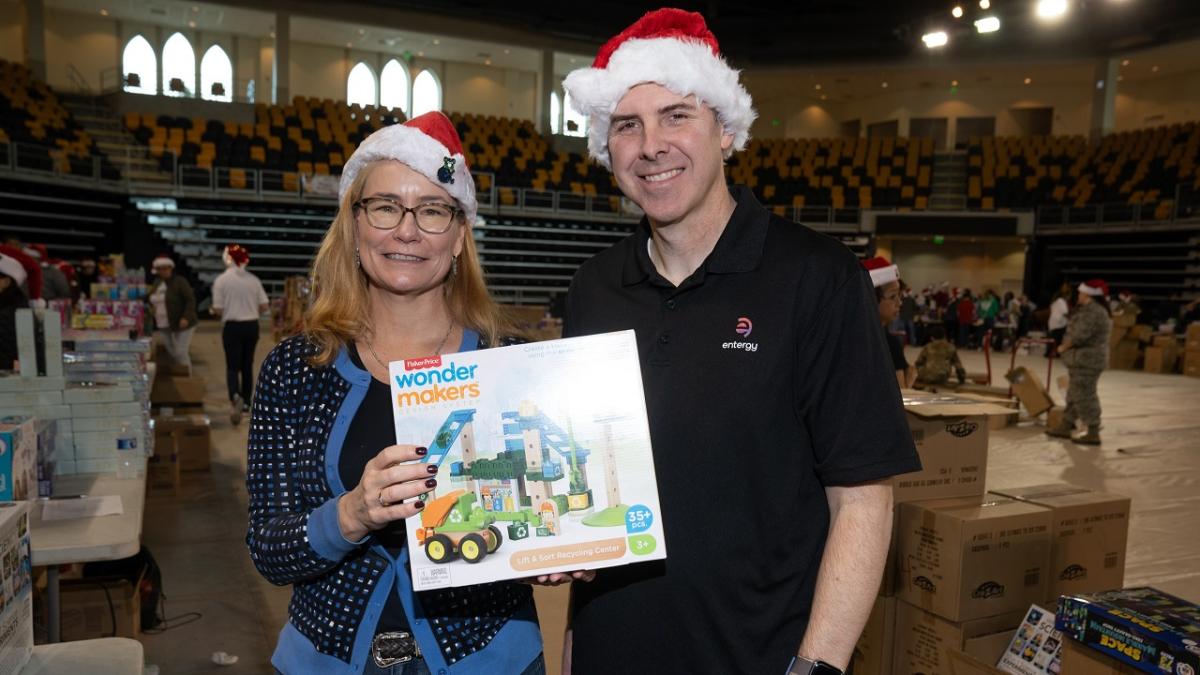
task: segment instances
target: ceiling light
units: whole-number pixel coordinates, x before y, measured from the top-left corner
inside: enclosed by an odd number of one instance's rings
[[[980,0],[979,5],[980,9],[986,10],[990,8],[990,0]]]
[[[200,10],[199,6],[193,5],[190,10],[194,13],[198,13]]]
[[[485,59],[484,64],[488,66],[490,66],[492,65],[492,61],[489,59]]]
[[[1159,67],[1156,65],[1154,66],[1152,66],[1151,71],[1156,73],[1159,71]]]
[[[510,54],[511,52],[511,50],[507,48],[505,48],[504,51],[505,54]]]
[[[1095,86],[1097,90],[1101,90],[1103,89],[1105,85],[1105,81],[1102,79],[1098,80],[1097,79]]]
[[[817,83],[819,84],[815,84],[814,88],[815,90],[820,91],[822,88],[821,84]]]
[[[1124,59],[1121,63],[1122,66],[1127,66],[1130,64],[1130,60],[1128,59]]]
[[[1032,83],[1032,79],[1028,77],[1024,78],[1024,84],[1027,85],[1031,84]]]
[[[962,18],[964,11],[961,5],[957,5],[952,8],[951,14],[955,18]]]
[[[357,31],[358,35],[365,35],[365,29],[361,28],[360,27]]]
[[[432,41],[434,45],[440,45],[440,39],[435,39]]]
[[[997,17],[989,16],[975,21],[974,26],[979,34],[997,32],[1000,28],[1000,21]]]
[[[881,87],[885,89],[889,87],[888,82],[885,81],[881,83]]]
[[[188,20],[187,25],[191,28],[196,28],[197,23],[193,20]]]
[[[273,39],[276,37],[276,33],[273,31],[272,30],[269,34],[269,37]]]
[[[107,16],[109,15],[109,11],[107,9],[103,8],[100,11],[101,16]]]
[[[419,51],[417,54],[418,57],[424,57],[425,55],[426,54],[422,51]]]
[[[1117,81],[1119,82],[1123,82],[1124,78],[1123,75],[1118,75]]]
[[[825,100],[827,99],[827,96],[824,94],[823,93],[820,97],[820,99],[824,101]]]
[[[1068,12],[1068,0],[1038,0],[1036,7],[1036,13],[1037,17],[1043,20],[1058,20]]]
[[[347,42],[346,45],[347,48],[351,48],[352,46],[352,42]]]
[[[945,46],[948,42],[948,36],[943,30],[924,34],[921,38],[926,47],[931,49]]]

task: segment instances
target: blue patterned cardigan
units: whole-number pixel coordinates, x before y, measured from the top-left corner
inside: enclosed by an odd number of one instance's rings
[[[263,363],[254,398],[248,449],[247,488],[249,496],[248,550],[257,569],[270,583],[293,586],[288,622],[283,629],[271,662],[287,675],[306,673],[361,673],[370,657],[370,644],[389,592],[395,588],[430,671],[438,675],[456,675],[520,673],[542,652],[541,639],[529,587],[511,582],[413,593],[406,546],[395,559],[370,536],[358,543],[344,539],[337,523],[337,498],[347,490],[340,480],[338,461],[346,431],[368,389],[371,374],[355,366],[344,348],[330,367],[313,368],[306,360],[316,349],[299,335],[277,344]],[[464,349],[486,346],[473,330],[463,338]]]

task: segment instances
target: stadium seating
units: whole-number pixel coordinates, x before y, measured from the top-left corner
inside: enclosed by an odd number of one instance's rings
[[[82,176],[93,176],[98,160],[102,175],[107,178],[118,178],[118,172],[103,156],[96,152],[93,141],[61,104],[51,89],[43,82],[34,79],[28,68],[22,65],[0,60],[0,144],[15,144],[17,162],[22,168],[57,172]]]

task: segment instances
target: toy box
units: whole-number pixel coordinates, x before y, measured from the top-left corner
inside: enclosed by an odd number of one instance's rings
[[[897,599],[895,613],[895,640],[892,670],[860,671],[867,674],[922,675],[960,675],[949,655],[956,653],[968,654],[988,664],[994,664],[999,657],[999,650],[991,647],[980,649],[979,643],[994,644],[1001,635],[1005,646],[1024,615],[1023,610],[969,621],[953,622]]]
[[[0,673],[18,673],[31,657],[33,645],[32,570],[28,510],[29,502],[0,503]]]
[[[37,439],[34,419],[26,416],[11,416],[0,419],[0,501],[16,501],[36,498],[38,489],[37,474]]]
[[[636,344],[631,331],[393,362],[389,367],[397,443],[428,447],[424,462],[438,466],[438,488],[425,496],[426,507],[410,519],[407,528],[412,576],[415,590],[459,586],[573,570],[602,568],[664,558],[666,551]]]
[[[1193,675],[1200,671],[1200,606],[1149,587],[1138,587],[1097,593],[1063,596],[1060,600],[1055,624],[1063,634],[1080,642],[1083,646],[1147,673],[1162,674]]]
[[[1063,638],[1060,632],[1055,629],[1055,618],[1054,614],[1037,605],[1032,605],[1029,609],[1019,627],[999,660],[998,666],[1001,671],[1018,675],[1058,675],[1061,671],[1061,655]]]

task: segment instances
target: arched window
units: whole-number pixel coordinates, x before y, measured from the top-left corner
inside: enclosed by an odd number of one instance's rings
[[[587,133],[587,117],[579,114],[571,107],[569,93],[564,95],[563,106],[563,125],[562,134],[569,136],[585,137]]]
[[[351,69],[347,83],[347,103],[351,105],[358,104],[365,106],[375,106],[377,101],[377,87],[374,72],[365,62],[360,62]]]
[[[162,53],[164,93],[169,96],[195,96],[195,54],[187,38],[178,32],[170,37],[164,45]]]
[[[380,106],[386,109],[398,108],[407,114],[408,110],[409,86],[409,75],[404,66],[398,61],[394,59],[388,62],[381,71],[380,82]]]
[[[442,109],[442,95],[441,86],[436,77],[430,70],[424,70],[415,77],[413,84],[413,93],[412,118],[428,112]]]
[[[156,54],[149,42],[141,35],[136,35],[127,44],[123,51],[122,60],[122,68],[124,80],[124,91],[141,94],[148,94],[152,95],[157,93],[157,74],[158,68]]]
[[[232,100],[233,86],[233,74],[231,61],[223,49],[217,45],[213,45],[206,52],[201,61],[200,71],[201,85],[201,97],[208,100],[228,102]]]
[[[551,134],[558,134],[561,128],[562,110],[560,99],[557,92],[551,92],[550,103],[550,128]]]

